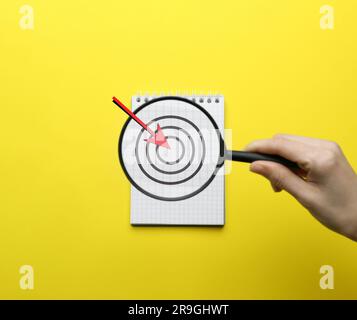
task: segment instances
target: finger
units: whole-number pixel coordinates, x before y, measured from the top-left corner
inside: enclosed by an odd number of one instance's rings
[[[314,138],[303,136],[294,135],[288,134],[278,134],[274,135],[273,139],[285,139],[291,141],[298,141],[311,146],[320,148],[323,146],[325,146],[326,147],[331,145],[332,141],[321,139]]]
[[[284,138],[291,141],[297,141],[308,144],[312,146],[317,146],[321,145],[321,142],[324,141],[324,140],[313,138],[308,137],[289,134],[277,134],[272,138],[280,138],[284,139]]]
[[[285,190],[292,195],[299,201],[305,205],[310,203],[310,199],[313,192],[312,187],[306,182],[286,167],[280,164],[272,162],[266,161],[256,161],[251,164],[250,169],[253,172],[261,175],[268,179],[277,190],[281,189]]]
[[[282,190],[282,189],[278,187],[271,182],[270,183],[272,188],[274,192],[281,192]]]
[[[278,138],[258,140],[254,141],[248,145],[245,149],[246,151],[257,152],[280,155],[285,158],[294,162],[298,163],[301,168],[305,169],[307,161],[309,156],[314,150],[313,146],[304,143],[300,141],[295,141],[277,137]]]

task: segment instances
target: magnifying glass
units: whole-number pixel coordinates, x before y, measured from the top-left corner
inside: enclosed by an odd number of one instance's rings
[[[208,187],[217,174],[222,173],[224,161],[229,160],[249,163],[260,160],[277,162],[291,168],[297,168],[297,164],[279,156],[252,152],[227,150],[220,130],[214,119],[204,108],[194,101],[182,97],[172,96],[153,98],[131,112],[114,97],[112,101],[132,116],[125,123],[120,134],[118,149],[120,163],[126,176],[134,187],[149,197],[164,201],[178,201],[190,198],[198,194]]]

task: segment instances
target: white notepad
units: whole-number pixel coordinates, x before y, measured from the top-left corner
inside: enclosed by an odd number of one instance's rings
[[[224,164],[219,170],[216,176],[206,188],[196,195],[184,200],[174,201],[169,201],[159,200],[144,194],[133,186],[131,186],[131,198],[130,221],[131,225],[203,225],[222,226],[225,222],[225,187]],[[194,98],[196,102],[206,110],[213,118],[218,126],[223,138],[224,136],[224,96],[185,96],[184,97],[192,100]],[[134,111],[146,101],[155,98],[150,96],[132,96],[132,110]],[[209,146],[209,141],[205,143]],[[166,188],[163,184],[162,188]]]

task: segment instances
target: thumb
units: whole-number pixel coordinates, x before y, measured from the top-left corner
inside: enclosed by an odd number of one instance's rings
[[[285,190],[296,198],[302,202],[309,196],[310,186],[302,178],[295,174],[288,168],[278,163],[266,161],[256,161],[251,164],[250,169],[253,172],[261,175],[268,179],[271,183],[275,191]]]

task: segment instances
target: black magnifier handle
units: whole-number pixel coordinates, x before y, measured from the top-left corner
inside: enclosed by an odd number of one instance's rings
[[[235,151],[227,150],[226,153],[226,160],[230,160],[235,161],[250,163],[261,160],[266,161],[270,161],[279,163],[293,169],[298,168],[297,164],[280,156],[267,154],[250,152],[240,151]]]

